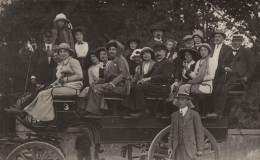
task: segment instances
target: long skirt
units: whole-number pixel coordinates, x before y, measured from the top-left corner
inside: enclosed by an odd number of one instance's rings
[[[54,120],[55,116],[53,104],[53,98],[51,98],[55,95],[59,96],[60,95],[68,96],[70,95],[74,95],[78,94],[78,90],[74,89],[75,88],[63,87],[58,87],[56,88],[52,88],[45,90],[41,91],[37,96],[28,106],[24,108],[25,111],[35,119],[43,121],[49,121]]]
[[[117,86],[111,90],[106,89],[106,85],[109,85],[106,83],[104,84],[92,84],[89,88],[86,99],[85,98],[85,103],[83,102],[81,102],[80,109],[91,113],[99,115],[103,113],[100,112],[100,109],[107,110],[108,108],[106,102],[104,98],[104,94],[125,94],[126,92],[126,86]],[[100,92],[98,93],[97,94],[97,89]]]

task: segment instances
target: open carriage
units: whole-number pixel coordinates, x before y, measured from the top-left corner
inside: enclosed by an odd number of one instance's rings
[[[100,153],[102,144],[115,143],[125,144],[121,149],[121,156],[130,160],[135,159],[145,159],[148,157],[149,160],[155,159],[159,160],[168,158],[167,148],[167,144],[171,118],[170,116],[162,117],[133,118],[117,115],[118,105],[124,98],[123,96],[106,96],[105,99],[107,100],[109,107],[108,113],[103,116],[87,116],[80,115],[77,111],[77,96],[58,96],[54,97],[55,118],[51,123],[45,124],[37,125],[20,122],[36,134],[28,134],[28,139],[22,139],[18,137],[8,135],[0,138],[0,145],[6,145],[15,144],[12,150],[5,159],[8,160],[28,160],[49,159],[66,160],[66,155],[60,145],[60,140],[59,136],[70,128],[76,128],[84,126],[86,128],[90,131],[92,136],[91,138],[95,145],[95,159],[99,159],[98,153]],[[197,99],[202,99],[203,105],[201,109],[202,121],[204,127],[205,139],[203,155],[198,158],[201,159],[221,159],[217,142],[224,142],[227,138],[228,122],[228,118],[207,118],[203,117],[204,108],[206,107],[205,98],[211,95],[197,95]],[[146,101],[156,102],[159,106],[163,108],[163,111],[167,110],[165,98],[160,97],[146,97]],[[228,104],[229,106],[234,98],[243,95],[243,91],[231,91],[228,93],[230,100]]]

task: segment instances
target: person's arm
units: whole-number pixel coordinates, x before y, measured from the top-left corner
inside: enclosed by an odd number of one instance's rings
[[[31,72],[31,79],[35,78],[36,80],[36,70],[39,57],[39,52],[38,54],[39,50],[35,50],[37,51],[32,55],[32,59]]]
[[[255,69],[255,62],[252,52],[248,49],[246,49],[247,57],[246,55],[247,60],[246,58],[247,68],[246,75],[247,79],[249,79],[254,75]]]
[[[199,69],[199,61],[196,62],[198,63],[196,63],[194,71],[188,70],[187,73],[189,76],[190,77],[193,79],[195,76],[196,78],[198,67]]]
[[[69,28],[68,33],[68,34],[70,42],[69,42],[72,49],[74,50],[75,48],[74,40],[72,34],[72,32]],[[75,54],[75,53],[74,52],[74,54]]]
[[[77,81],[81,81],[83,78],[83,74],[82,69],[78,60],[71,58],[69,61],[68,65],[70,65],[74,73],[72,73],[74,74],[68,77],[64,77],[63,80],[64,83],[72,82]]]
[[[93,75],[91,72],[91,66],[88,70],[89,84],[92,84],[94,82]]]
[[[123,80],[127,77],[127,69],[125,64],[124,63],[123,59],[119,58],[118,57],[117,64],[117,65],[119,72],[118,76],[111,81],[110,84],[111,82],[114,86],[118,85],[116,84],[120,82]]]
[[[213,80],[215,75],[215,70],[213,66],[212,65],[212,60],[213,59],[209,58],[208,63],[209,63],[208,66],[208,70],[205,76],[204,77],[203,81]]]
[[[52,29],[52,45],[55,45],[56,40],[58,36],[58,32],[56,28]]]
[[[190,79],[194,79],[189,75],[191,72],[194,72],[196,64],[195,62],[194,64],[192,64],[185,74],[186,77]]]
[[[197,149],[197,151],[203,151],[204,139],[204,128],[201,121],[200,114],[199,116],[198,112],[194,111],[193,114],[194,112],[193,118],[194,124],[195,134]]]
[[[174,67],[171,62],[170,63],[167,59],[168,63],[167,61],[164,67],[164,69],[163,69],[161,74],[155,75],[150,77],[151,79],[151,83],[159,83],[169,81],[167,80],[171,79],[171,76],[173,72],[174,68]]]
[[[140,71],[141,73],[140,69],[140,65],[138,65],[135,70],[135,73],[133,79],[131,80],[131,84],[132,86],[136,85],[138,81],[140,78],[139,79],[140,75]]]

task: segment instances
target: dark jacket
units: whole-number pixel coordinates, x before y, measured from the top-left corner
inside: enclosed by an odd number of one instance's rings
[[[154,69],[151,74],[151,83],[159,83],[168,84],[170,82],[171,78],[174,68],[174,67],[170,61],[165,58],[163,58],[160,62],[156,62],[155,66],[154,64]]]
[[[221,68],[221,72],[225,72],[224,68],[226,67],[230,67],[232,70],[232,72],[228,73],[228,77],[231,78],[235,78],[237,79],[246,77],[249,79],[253,76],[255,67],[255,64],[253,55],[250,50],[243,47],[240,47],[235,56],[234,56],[232,52],[228,54],[225,58],[224,63]]]
[[[37,49],[34,54],[32,60],[31,72],[31,76],[35,76],[37,81],[37,83],[42,84],[48,84],[53,82],[56,78],[54,73],[55,71],[55,63],[51,57],[51,60],[49,65],[48,58],[48,54],[45,48],[46,47],[42,47],[38,49]]]
[[[223,72],[222,68],[221,70],[221,65],[222,67],[226,58],[224,58],[228,55],[232,54],[232,48],[230,46],[226,45],[223,42],[222,48],[220,50],[218,62],[218,66],[215,73],[215,77],[213,81],[213,87],[215,88],[217,85],[220,79],[220,77],[222,77],[225,72]],[[217,45],[214,45],[213,47],[212,45],[213,52],[214,54],[215,47]]]
[[[153,48],[153,46],[155,46],[157,44],[165,44],[164,40],[161,41],[163,42],[161,42],[154,40],[154,37],[153,39],[146,43],[147,44],[143,47],[149,47]]]
[[[184,114],[183,134],[183,141],[187,152],[191,158],[196,158],[196,155],[197,151],[203,151],[204,135],[204,129],[202,125],[201,119],[198,113],[195,111],[188,109],[185,115]],[[168,148],[170,148],[173,150],[173,154],[175,154],[176,149],[180,140],[178,134],[178,120],[180,115],[180,111],[177,111],[172,114],[171,126],[169,135]]]

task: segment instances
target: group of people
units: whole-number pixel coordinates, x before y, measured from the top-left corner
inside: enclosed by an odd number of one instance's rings
[[[10,108],[9,111],[22,112],[28,114],[41,121],[49,121],[54,120],[53,95],[79,95],[79,103],[78,109],[80,113],[87,114],[102,115],[108,109],[104,96],[111,95],[125,96],[121,105],[129,110],[128,115],[132,117],[143,117],[150,116],[151,113],[146,103],[145,96],[157,96],[166,98],[176,104],[176,96],[179,93],[198,94],[212,94],[213,107],[212,112],[207,115],[209,117],[222,117],[227,97],[225,93],[239,86],[230,84],[227,88],[224,84],[242,80],[246,82],[252,77],[254,70],[254,61],[250,50],[242,46],[243,36],[239,34],[234,34],[231,47],[224,44],[226,36],[224,32],[218,30],[213,33],[214,44],[212,45],[204,42],[203,32],[197,30],[191,35],[187,35],[183,37],[183,41],[184,47],[178,48],[177,42],[172,39],[164,40],[165,29],[159,25],[153,26],[151,30],[153,37],[149,43],[142,43],[137,37],[130,37],[125,46],[117,40],[111,40],[106,45],[90,51],[88,43],[84,41],[85,35],[84,29],[79,27],[72,30],[68,27],[70,22],[63,13],[57,15],[54,21],[54,29],[45,31],[43,37],[44,44],[35,51],[32,58],[31,83],[37,85],[44,85],[48,84],[44,90],[39,90],[32,95],[27,101],[18,107]],[[192,109],[194,106],[191,101],[188,105]]]

